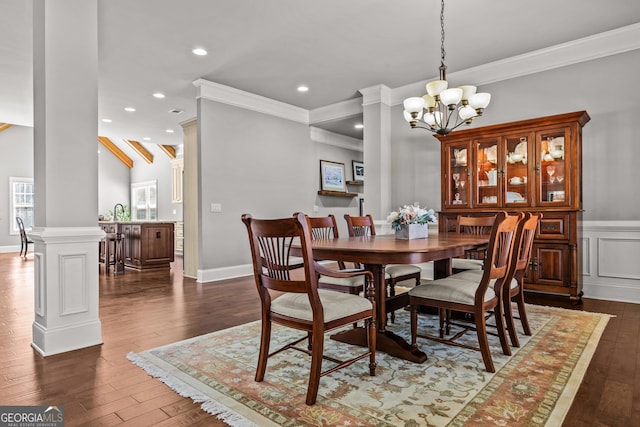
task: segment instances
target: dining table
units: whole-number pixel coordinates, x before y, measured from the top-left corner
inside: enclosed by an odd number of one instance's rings
[[[385,266],[391,264],[418,264],[432,261],[434,265],[434,280],[451,275],[451,258],[462,256],[465,252],[488,242],[490,236],[431,232],[427,238],[406,240],[396,239],[394,235],[385,235],[350,237],[331,239],[318,239],[312,241],[313,258],[317,260],[339,260],[361,264],[374,275],[377,336],[377,349],[393,356],[417,363],[423,363],[427,358],[426,354],[417,347],[411,345],[402,337],[387,329],[387,313],[410,305],[408,293],[400,293],[391,297],[387,297],[385,277]],[[366,331],[362,326],[332,334],[331,339],[362,346],[367,346]]]

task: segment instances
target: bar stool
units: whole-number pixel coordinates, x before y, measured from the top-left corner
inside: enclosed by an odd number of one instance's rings
[[[105,237],[101,243],[104,247],[104,253],[105,273],[109,273],[110,265],[114,266],[113,270],[115,275],[124,273],[124,257],[122,245],[123,241],[121,233],[106,233]]]

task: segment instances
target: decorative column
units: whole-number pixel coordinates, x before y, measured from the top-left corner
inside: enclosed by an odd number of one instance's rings
[[[366,184],[364,188],[366,213],[370,213],[376,221],[385,221],[387,216],[391,211],[391,115],[390,89],[382,84],[360,90],[363,102],[364,135],[363,133],[364,162],[366,169]]]
[[[30,235],[35,242],[34,256],[35,316],[32,328],[32,346],[44,356],[65,352],[102,343],[101,324],[98,314],[98,242],[105,234],[97,225],[98,197],[98,155],[96,149],[98,133],[98,59],[97,0],[33,0],[34,82],[34,143],[35,225]]]

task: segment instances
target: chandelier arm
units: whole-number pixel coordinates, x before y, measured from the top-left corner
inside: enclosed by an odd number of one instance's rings
[[[452,131],[464,124],[467,122],[463,120],[461,120],[461,121],[451,128],[450,127],[450,131]]]
[[[437,129],[432,127],[429,127],[418,125],[417,124],[410,127],[413,129],[422,129],[435,133],[437,133]]]

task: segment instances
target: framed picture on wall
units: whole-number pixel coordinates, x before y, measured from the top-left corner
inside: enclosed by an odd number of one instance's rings
[[[364,181],[364,166],[363,162],[354,160],[352,161],[353,175],[353,180],[356,181]]]
[[[321,190],[328,191],[346,192],[345,173],[345,167],[343,163],[333,162],[332,161],[320,160]]]

